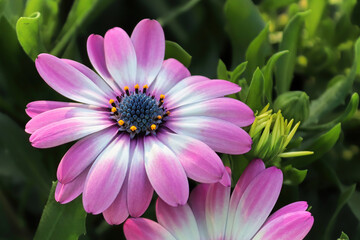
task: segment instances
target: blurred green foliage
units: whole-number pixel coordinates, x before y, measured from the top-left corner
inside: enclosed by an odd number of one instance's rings
[[[67,205],[59,205],[53,200],[54,185],[51,189],[51,182],[56,179],[56,167],[69,145],[40,151],[31,147],[23,130],[28,118],[24,111],[27,102],[38,100],[66,100],[46,85],[38,75],[33,62],[39,53],[46,52],[62,57],[77,60],[90,66],[86,53],[86,37],[93,33],[104,34],[110,27],[119,26],[130,32],[138,21],[144,18],[157,18],[164,28],[166,39],[166,57],[174,57],[190,68],[192,74],[199,74],[214,78],[226,79],[242,86],[242,92],[230,96],[246,102],[258,114],[268,103],[271,109],[280,110],[285,119],[302,121],[295,135],[286,147],[285,152],[302,151],[314,151],[313,155],[286,158],[281,155],[265,163],[276,165],[283,170],[285,179],[282,193],[276,208],[297,200],[308,201],[315,219],[315,224],[307,239],[360,239],[360,161],[360,117],[358,92],[360,79],[360,2],[355,0],[196,0],[154,1],[96,0],[0,0],[0,27],[2,34],[0,41],[0,128],[0,214],[0,239],[69,239],[96,239],[119,239],[123,237],[122,228],[107,225],[101,217],[89,215],[85,218],[80,198]],[[232,167],[233,181],[237,180],[252,157],[260,157],[252,154],[238,156],[222,155],[223,162]],[[150,218],[155,219],[153,202],[145,215]],[[274,129],[275,119],[268,128]],[[53,238],[54,234],[61,238]]]

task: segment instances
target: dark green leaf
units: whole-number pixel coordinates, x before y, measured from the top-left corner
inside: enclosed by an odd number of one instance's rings
[[[53,182],[52,187],[50,191],[49,197],[40,220],[40,222],[35,235],[34,240],[74,240],[79,238],[79,236],[86,233],[85,223],[86,217],[86,213],[83,209],[82,202],[81,198],[78,198],[71,202],[63,205],[55,201],[54,196],[57,182]]]
[[[5,5],[3,14],[11,26],[15,29],[18,18],[22,15],[24,7],[24,1],[22,0],[5,0]]]
[[[249,82],[251,77],[253,73],[258,66],[260,68],[264,66],[266,55],[270,52],[270,48],[268,40],[269,24],[267,24],[264,28],[253,41],[252,41],[247,49],[246,54],[246,61],[248,61],[245,77],[246,77]]]
[[[348,202],[350,209],[359,222],[360,222],[360,192],[356,190]]]
[[[254,111],[260,111],[263,107],[265,102],[264,95],[264,78],[262,73],[260,69],[258,68],[257,68],[254,73],[249,89],[248,96],[247,94],[246,104]]]
[[[343,231],[339,239],[338,237],[338,240],[349,240],[349,237],[347,235],[347,233],[346,235]]]
[[[278,59],[282,56],[290,52],[287,50],[283,50],[285,51],[276,52],[278,53],[273,54],[262,69],[262,70],[264,77],[264,89],[266,98],[270,101],[272,100],[273,82],[273,73],[275,65]]]
[[[295,166],[299,168],[302,168],[307,166],[316,160],[320,158],[334,146],[338,139],[340,135],[341,129],[341,123],[339,123],[327,132],[319,137],[312,143],[309,146],[303,145],[303,150],[312,151],[315,153],[312,155],[295,158],[290,162]]]
[[[284,177],[284,184],[289,185],[295,186],[298,185],[303,182],[307,174],[307,171],[309,170],[300,170],[295,168],[290,165],[288,165],[283,169]]]
[[[317,0],[315,1],[309,1],[309,9],[311,9],[311,11],[305,20],[306,27],[308,31],[310,36],[312,37],[315,33],[317,29],[324,11],[327,1],[325,0]]]
[[[170,41],[166,41],[165,50],[165,59],[172,58],[174,58],[181,62],[184,66],[189,67],[191,62],[191,55],[186,52],[180,45],[174,42]]]
[[[37,55],[43,52],[46,52],[46,50],[43,43],[41,34],[40,33],[39,26],[41,14],[38,12],[35,13],[34,13],[29,17],[20,17],[16,25],[16,29],[17,35],[19,42],[24,50],[31,59],[34,60],[36,59]]]
[[[237,65],[244,60],[246,50],[251,42],[261,31],[264,27],[265,23],[262,18],[259,11],[256,7],[251,0],[227,0],[225,5],[225,9],[226,27],[232,44],[233,62],[233,66]]]
[[[284,30],[282,42],[280,44],[279,50],[281,51],[285,50],[289,50],[289,54],[288,54],[280,59],[276,62],[277,68],[275,69],[276,81],[276,89],[278,94],[284,93],[290,89],[291,84],[293,76],[294,68],[295,68],[296,60],[297,49],[300,37],[301,32],[305,17],[310,12],[309,11],[305,12],[300,12],[295,15],[290,21]]]
[[[217,78],[220,79],[229,80],[228,77],[229,79],[228,72],[226,66],[222,60],[220,58],[218,63],[217,70]]]
[[[3,13],[6,6],[6,0],[0,0],[0,17],[1,17]]]

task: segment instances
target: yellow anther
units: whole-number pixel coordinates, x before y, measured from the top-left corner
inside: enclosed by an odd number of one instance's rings
[[[133,87],[136,89],[139,89],[139,84],[137,84]]]
[[[118,123],[120,126],[124,125],[124,121],[123,120],[119,120]]]
[[[163,116],[159,115],[158,114],[157,119],[161,120],[159,119],[162,119],[162,117]]]
[[[166,115],[170,115],[170,111],[166,111]]]
[[[165,95],[161,94],[160,97],[161,100],[165,99]]]
[[[129,89],[128,85],[127,87],[126,85],[124,88],[125,91],[128,91]]]
[[[148,89],[148,85],[144,85],[143,88],[144,89]]]
[[[113,112],[113,113],[117,111],[116,107],[112,107],[111,112]]]
[[[136,126],[132,126],[131,125],[130,130],[134,132],[135,131],[137,130]]]
[[[156,125],[154,124],[151,125],[151,130],[155,130],[156,129]]]
[[[114,102],[113,98],[112,100],[111,98],[109,101],[109,104],[113,104]]]

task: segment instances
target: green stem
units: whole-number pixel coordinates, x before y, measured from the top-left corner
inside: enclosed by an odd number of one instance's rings
[[[157,19],[159,23],[163,26],[165,26],[169,22],[177,17],[183,13],[189,10],[195,6],[195,5],[201,1],[202,0],[191,0],[182,6],[169,13],[167,16],[161,17]]]

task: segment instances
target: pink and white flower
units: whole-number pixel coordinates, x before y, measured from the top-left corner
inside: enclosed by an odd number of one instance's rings
[[[275,167],[265,168],[264,163],[258,159],[252,161],[242,174],[230,198],[230,187],[224,186],[218,183],[198,185],[192,192],[187,204],[175,207],[167,204],[161,199],[157,199],[156,212],[158,223],[144,218],[129,218],[124,225],[124,232],[127,239],[132,240],[154,239],[163,240],[246,240],[300,240],[304,238],[312,227],[314,219],[310,212],[306,211],[308,207],[307,202],[295,202],[284,207],[269,216],[278,198],[281,189],[283,178],[282,172]]]
[[[48,54],[40,54],[36,60],[36,67],[40,75],[51,88],[77,103],[46,101],[36,101],[28,104],[26,112],[32,119],[26,124],[26,132],[31,134],[30,141],[33,146],[39,148],[48,148],[78,140],[63,157],[57,171],[58,184],[54,198],[61,203],[66,203],[71,201],[82,193],[84,207],[87,212],[95,214],[102,213],[109,224],[120,224],[130,215],[136,217],[142,215],[150,203],[154,189],[163,201],[172,206],[183,205],[188,201],[189,189],[187,177],[203,183],[221,182],[225,185],[229,185],[230,181],[221,160],[214,151],[231,154],[241,154],[249,151],[252,143],[251,138],[241,127],[250,125],[255,118],[250,108],[242,102],[223,96],[241,91],[239,86],[225,80],[213,80],[200,76],[190,76],[188,69],[175,59],[164,60],[165,42],[163,30],[157,21],[146,19],[137,24],[130,38],[122,28],[112,28],[102,37],[98,35],[92,35],[88,38],[87,47],[89,58],[98,74],[78,62],[66,59],[61,59]]]

